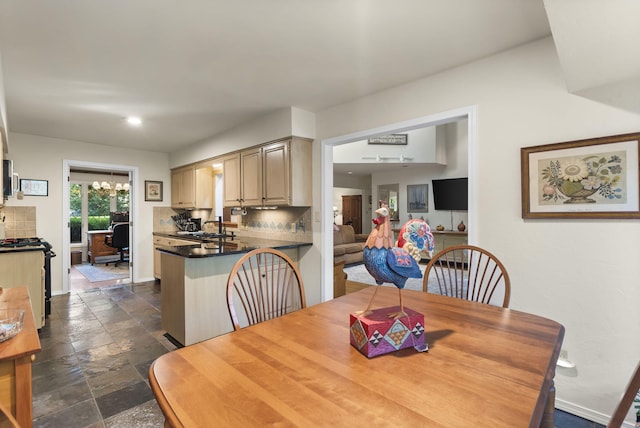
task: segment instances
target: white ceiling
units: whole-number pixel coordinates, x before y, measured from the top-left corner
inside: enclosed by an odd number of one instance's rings
[[[182,2],[163,0],[58,1],[0,0],[0,53],[3,69],[9,131],[119,146],[170,152],[275,110],[292,106],[313,112],[460,65],[550,35],[542,0],[396,0],[392,2],[361,0],[193,0]],[[134,114],[144,117],[144,127],[133,129],[126,126],[122,118]]]
[[[147,150],[171,152],[278,109],[291,106],[314,112],[461,65],[552,34],[544,7],[559,14],[553,27],[562,37],[557,43],[563,67],[575,87],[584,91],[594,79],[581,82],[583,63],[566,59],[576,55],[572,46],[582,46],[584,32],[597,35],[603,27],[572,25],[572,13],[591,3],[589,18],[616,3],[640,3],[635,0],[397,0],[390,2],[367,0],[192,0],[180,2],[165,0],[116,0],[104,1],[60,0],[44,2],[35,0],[0,0],[0,56],[2,63],[9,131]],[[122,119],[128,115],[140,115],[145,122],[141,128],[129,128]]]

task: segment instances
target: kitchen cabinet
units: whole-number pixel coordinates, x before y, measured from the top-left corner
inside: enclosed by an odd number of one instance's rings
[[[223,170],[224,204],[225,207],[230,207],[238,206],[241,199],[241,190],[240,185],[241,181],[240,170],[240,153],[234,153],[227,156],[222,159]]]
[[[183,167],[172,170],[171,175],[171,205],[174,208],[191,209],[209,209],[213,208],[214,201],[213,192],[213,169],[209,163],[202,163],[200,164]]]
[[[226,286],[229,274],[235,263],[245,254],[233,253],[212,257],[201,257],[189,258],[163,252],[161,256],[162,260],[161,314],[162,329],[181,344],[186,346],[233,331],[233,326],[228,313]],[[300,248],[285,248],[281,250],[297,264],[300,258]]]
[[[311,181],[311,140],[297,137],[282,139],[242,151],[225,159],[224,165],[225,199],[225,206],[310,206],[312,202]]]
[[[31,299],[31,307],[30,312],[35,318],[35,324],[38,329],[42,328],[45,324],[45,282],[44,259],[44,253],[41,248],[36,250],[14,251],[4,251],[0,252],[0,287],[7,289],[12,287],[27,286]]]
[[[161,262],[160,251],[157,249],[162,246],[184,246],[197,245],[198,242],[190,240],[186,240],[168,237],[158,236],[154,236],[154,277],[157,279],[161,279]]]
[[[241,198],[243,206],[259,206],[263,204],[262,197],[263,196],[262,181],[263,176],[262,169],[262,148],[258,147],[240,152],[241,170]]]
[[[106,237],[113,232],[106,230],[100,231],[91,231],[87,232],[88,238],[88,259],[91,264],[97,263],[97,257],[114,256],[118,254],[117,249],[109,246],[106,243]],[[108,261],[114,261],[111,257]]]
[[[195,167],[190,166],[173,170],[171,171],[171,206],[175,208],[193,208],[195,205]]]
[[[33,418],[32,409],[32,363],[35,359],[35,354],[41,351],[41,346],[34,321],[34,317],[27,287],[6,288],[0,295],[0,306],[8,308],[17,308],[25,310],[24,322],[22,330],[18,335],[0,344],[0,401],[5,409],[8,409],[21,427],[31,427]]]

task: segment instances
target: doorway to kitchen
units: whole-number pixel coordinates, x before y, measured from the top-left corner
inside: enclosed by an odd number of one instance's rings
[[[134,241],[133,223],[135,208],[135,179],[137,168],[121,165],[76,161],[65,161],[65,179],[68,184],[63,195],[64,219],[67,226],[63,240],[63,269],[68,273],[62,277],[64,291],[98,288],[133,283],[133,261],[135,255],[129,243]]]

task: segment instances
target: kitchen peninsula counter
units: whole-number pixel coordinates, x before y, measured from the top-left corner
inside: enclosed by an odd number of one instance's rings
[[[162,327],[174,343],[187,346],[232,331],[233,327],[229,317],[226,300],[226,285],[229,274],[235,263],[246,253],[256,248],[274,248],[286,253],[296,264],[303,254],[311,247],[311,243],[284,241],[236,236],[232,242],[230,239],[194,240],[193,245],[171,246],[161,246],[157,248],[161,256],[161,305]],[[169,238],[186,239],[184,235],[164,235]]]
[[[287,241],[236,236],[233,240],[229,239],[201,238],[196,239],[181,235],[154,233],[154,236],[164,236],[170,238],[174,238],[193,241],[193,245],[169,246],[158,246],[159,251],[187,258],[197,258],[212,257],[246,253],[254,249],[261,248],[274,248],[282,251],[288,249],[296,249],[307,246],[311,246],[312,242],[301,242]]]

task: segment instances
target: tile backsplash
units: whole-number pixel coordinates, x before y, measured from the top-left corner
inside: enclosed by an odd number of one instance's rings
[[[243,216],[239,215],[231,217],[231,222],[239,224],[237,228],[227,228],[227,232],[233,231],[236,235],[299,242],[309,242],[313,240],[313,235],[311,225],[311,207],[285,207],[272,210],[259,210],[247,208],[247,214]],[[153,232],[170,233],[177,231],[175,223],[171,217],[179,212],[169,207],[154,207],[153,218],[154,223]],[[201,217],[203,224],[211,215],[211,210],[197,210],[191,212],[192,217]],[[206,225],[207,229],[214,226]]]
[[[36,225],[36,207],[21,206],[19,207],[6,207],[0,208],[0,221],[3,220],[2,225],[0,228],[0,236],[2,232],[2,226],[4,226],[4,238],[20,238],[35,237],[37,236]]]

